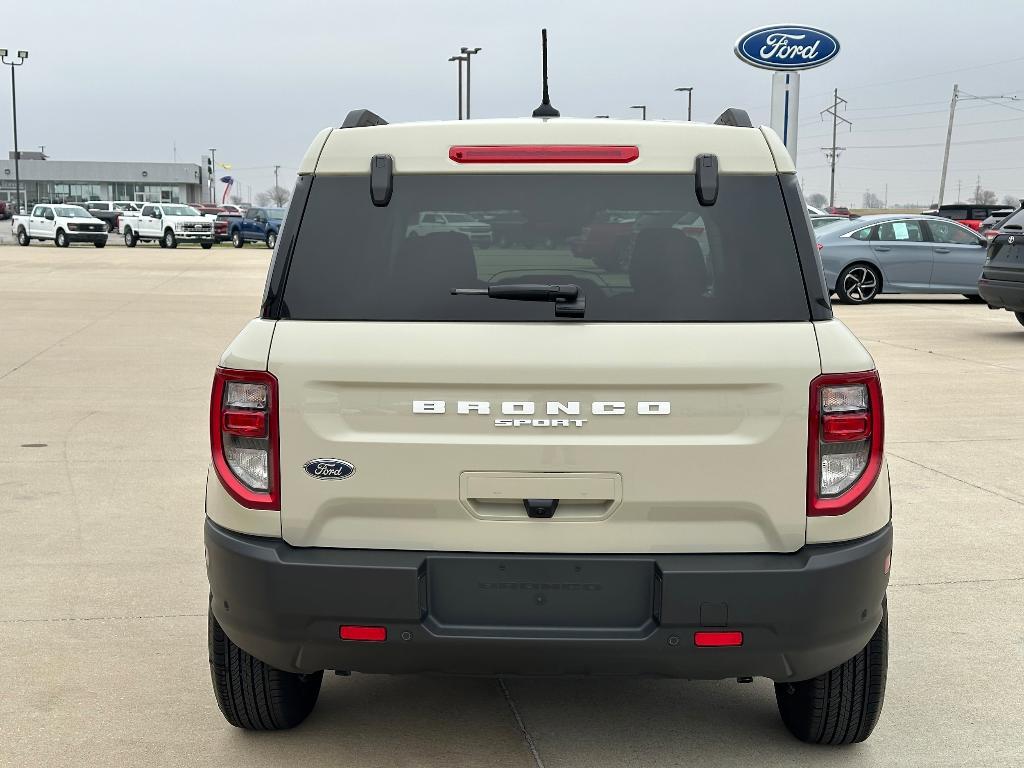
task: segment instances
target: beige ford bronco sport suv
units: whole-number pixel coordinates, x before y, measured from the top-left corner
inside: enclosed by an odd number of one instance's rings
[[[229,723],[246,729],[283,729],[301,723],[317,700],[323,672],[507,675],[636,674],[698,679],[771,678],[784,725],[803,741],[843,745],[868,738],[881,712],[887,665],[886,596],[892,541],[881,388],[872,358],[831,310],[793,162],[775,134],[731,109],[715,124],[524,118],[392,125],[361,109],[315,138],[304,159],[268,276],[261,312],[228,347],[215,374],[211,406],[212,465],[207,486],[205,541],[210,587],[209,650],[215,697]],[[459,228],[420,232],[423,212],[449,211],[495,227],[494,241],[477,242]]]

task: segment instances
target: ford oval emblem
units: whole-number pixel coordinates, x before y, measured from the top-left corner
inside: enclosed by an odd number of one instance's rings
[[[753,30],[740,37],[735,46],[735,54],[747,63],[760,68],[779,71],[790,71],[808,69],[825,64],[838,54],[840,47],[838,40],[830,34],[818,29],[796,25],[777,25]]]
[[[355,466],[345,461],[333,458],[321,458],[308,461],[304,465],[304,469],[308,475],[319,480],[341,480],[350,477],[355,471]]]

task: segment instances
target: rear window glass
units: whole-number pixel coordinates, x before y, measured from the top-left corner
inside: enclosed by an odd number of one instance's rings
[[[367,177],[317,177],[312,180],[284,287],[282,317],[306,320],[448,321],[555,321],[553,304],[451,295],[451,289],[517,284],[575,284],[586,299],[586,322],[808,321],[809,310],[795,245],[778,180],[772,176],[721,176],[717,204],[704,208],[697,203],[692,175],[568,174],[469,174],[396,176],[390,205],[373,207]]]
[[[1024,207],[1011,215],[1001,222],[1000,226],[1004,228],[1011,225],[1018,227],[1024,228]]]

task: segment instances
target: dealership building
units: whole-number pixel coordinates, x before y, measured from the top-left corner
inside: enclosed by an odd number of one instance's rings
[[[23,152],[19,164],[22,208],[27,209],[38,203],[79,203],[91,200],[118,200],[178,203],[201,202],[209,197],[207,173],[199,163],[66,161],[46,159],[40,152]],[[0,161],[0,200],[14,203],[16,185],[15,164],[12,158]]]

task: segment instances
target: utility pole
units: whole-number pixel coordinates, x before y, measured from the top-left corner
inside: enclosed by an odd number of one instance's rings
[[[957,182],[958,190],[957,198],[957,202],[960,202],[962,199],[962,180],[958,178]]]
[[[210,147],[212,172],[209,180],[211,192],[211,204],[216,204],[216,168],[215,155],[216,149]]]
[[[950,108],[949,117],[938,197],[938,205],[941,206],[943,202],[945,185],[947,174],[952,132],[956,105],[959,100],[980,100],[995,103],[1002,100],[1007,101],[1020,101],[1020,97],[1008,95],[978,96],[960,91],[958,84],[954,84]]]
[[[275,187],[275,195],[278,188],[279,188],[278,177],[278,172],[281,165],[274,165]]]
[[[959,88],[958,84],[954,84],[950,107],[949,116],[943,161],[940,182],[940,188],[938,194],[938,206],[943,205],[944,191],[948,167],[948,162],[955,110],[959,95]]]
[[[838,153],[847,148],[837,146],[837,130],[839,122],[843,122],[852,129],[852,122],[838,115],[838,107],[847,105],[848,101],[838,96],[838,90],[834,88],[834,100],[831,106],[821,111],[821,115],[830,114],[833,119],[832,141],[831,148],[822,148],[830,164],[830,170],[831,174],[830,185],[829,207],[834,207],[835,201],[835,172]]]

